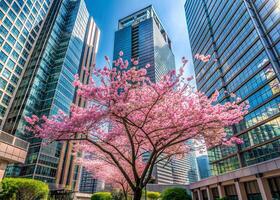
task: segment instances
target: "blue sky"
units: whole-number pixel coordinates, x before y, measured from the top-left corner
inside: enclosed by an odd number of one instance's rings
[[[160,19],[170,38],[172,42],[172,47],[176,60],[176,68],[180,67],[181,63],[181,57],[184,56],[191,61],[191,51],[189,43],[185,17],[184,10],[184,4],[185,0],[85,0],[87,4],[89,12],[94,18],[101,31],[101,37],[99,49],[97,57],[97,66],[101,67],[105,64],[104,60],[104,56],[108,55],[111,59],[113,54],[114,37],[114,33],[117,29],[118,20],[130,14],[151,4],[153,5]],[[187,75],[193,75],[193,68],[191,63],[187,70]]]

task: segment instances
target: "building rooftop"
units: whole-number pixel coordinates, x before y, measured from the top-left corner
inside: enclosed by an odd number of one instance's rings
[[[148,20],[146,19],[152,18],[154,19],[160,31],[165,39],[167,43],[171,44],[171,42],[161,22],[154,9],[152,5],[150,5],[146,7],[127,16],[119,20],[118,25],[118,30],[120,30],[126,27],[130,26],[134,26],[138,24],[143,21]]]

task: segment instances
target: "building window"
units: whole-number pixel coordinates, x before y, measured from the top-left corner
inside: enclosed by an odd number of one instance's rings
[[[271,178],[268,179],[269,184],[273,199],[280,199],[280,175],[279,177],[275,177]]]
[[[218,188],[216,187],[212,188],[211,189],[213,198],[215,199],[219,199],[219,195]]]
[[[2,118],[5,114],[6,108],[1,105],[0,106],[0,115]]]
[[[9,61],[7,63],[8,68],[12,70],[14,68],[15,64],[15,62],[13,62],[10,58]]]
[[[228,186],[224,186],[226,196],[228,200],[238,200],[238,196],[236,190],[235,185],[226,185]]]
[[[15,87],[10,84],[9,84],[7,88],[7,91],[11,93],[12,95],[15,89]]]
[[[245,182],[244,184],[248,200],[262,200],[261,194],[259,189],[257,181],[252,181],[248,182]]]
[[[11,97],[5,94],[3,97],[2,101],[5,105],[9,105],[9,103],[11,99]]]
[[[1,78],[0,79],[0,88],[4,90],[7,84],[7,81]]]
[[[0,53],[0,60],[4,63],[5,63],[8,57],[2,50]]]
[[[11,75],[11,72],[9,70],[5,69],[4,69],[2,73],[3,77],[6,77],[4,78],[9,79]]]
[[[18,79],[14,74],[11,79],[12,82],[16,84],[17,84],[18,80]]]

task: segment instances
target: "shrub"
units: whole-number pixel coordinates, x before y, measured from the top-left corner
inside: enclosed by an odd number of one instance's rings
[[[124,199],[124,195],[121,191],[115,190],[113,190],[112,193],[112,199],[115,200],[123,200]]]
[[[191,199],[190,195],[188,195],[186,190],[182,188],[166,188],[168,189],[164,190],[161,196],[162,200],[191,200]]]
[[[148,199],[151,200],[155,200],[159,199],[160,195],[160,193],[158,192],[154,192],[148,191],[147,194]]]
[[[1,185],[2,189],[0,193],[0,199],[8,199],[6,200],[13,199],[29,200],[38,199],[42,199],[46,200],[48,197],[49,189],[47,184],[41,181],[25,178],[6,178],[2,180]]]
[[[91,198],[91,200],[112,200],[112,196],[111,193],[107,192],[96,192],[98,193],[94,193]]]

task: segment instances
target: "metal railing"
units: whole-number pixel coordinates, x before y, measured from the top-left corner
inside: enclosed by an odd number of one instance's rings
[[[0,141],[2,141],[3,142],[14,146],[27,151],[29,147],[29,143],[19,138],[5,132],[4,131],[0,131]]]

